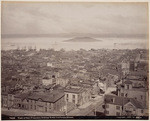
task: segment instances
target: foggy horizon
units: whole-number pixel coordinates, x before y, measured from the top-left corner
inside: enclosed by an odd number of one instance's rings
[[[63,2],[59,3],[54,3],[50,2],[46,3],[42,3],[34,2],[36,3],[26,2],[21,3],[19,2],[2,2],[2,34],[55,34],[57,35],[62,33],[67,34],[82,34],[87,35],[85,34],[104,35],[131,35],[148,34],[148,7],[146,3],[123,3],[125,4],[117,3],[78,3],[80,2],[74,3],[67,3]]]

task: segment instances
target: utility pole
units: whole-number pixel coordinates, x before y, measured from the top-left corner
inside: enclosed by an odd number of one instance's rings
[[[95,106],[95,117],[96,115],[96,104]]]
[[[66,107],[65,112],[65,116],[67,116],[67,99],[65,99]]]
[[[124,91],[125,87],[123,87],[123,98],[122,111],[122,117],[124,114]],[[124,78],[122,83],[124,84]]]

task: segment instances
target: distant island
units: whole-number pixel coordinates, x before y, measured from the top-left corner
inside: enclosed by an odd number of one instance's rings
[[[95,39],[90,37],[75,37],[75,38],[67,40],[62,41],[64,42],[101,42],[102,40]]]

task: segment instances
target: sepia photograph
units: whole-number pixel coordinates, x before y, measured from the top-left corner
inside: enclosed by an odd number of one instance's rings
[[[149,120],[149,11],[148,2],[53,2],[31,1],[2,1],[1,4],[1,116],[2,120],[41,120],[64,119],[112,119],[134,119]]]

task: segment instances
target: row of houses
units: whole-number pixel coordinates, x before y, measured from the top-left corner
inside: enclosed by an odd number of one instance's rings
[[[133,98],[129,98],[123,97],[112,95],[106,95],[105,98],[105,115],[108,116],[144,116],[146,115],[148,110],[144,109],[146,108],[142,106],[140,102]]]
[[[35,92],[19,93],[15,93],[15,94],[10,92],[8,93],[2,93],[2,107],[8,108],[9,109],[13,108],[27,110],[31,110],[45,112],[62,111],[64,111],[65,99],[65,93],[63,92],[57,91],[54,91],[50,92],[46,92],[48,93],[42,92]]]
[[[147,81],[148,80],[144,78],[140,78],[137,76],[128,76],[124,79],[123,79],[121,84],[117,86],[119,87],[117,88],[118,94],[118,96],[128,97],[129,98],[133,98],[137,100],[142,103],[143,106],[147,106],[148,94]]]
[[[135,67],[135,63],[137,60],[134,62],[130,63],[122,63],[122,71],[124,76],[122,78],[120,82],[116,83],[117,88],[116,92],[118,93],[114,94],[105,95],[105,101],[104,99],[105,107],[105,115],[108,116],[148,116],[148,94],[148,81],[147,77],[148,73],[147,70],[144,70],[145,67],[144,66],[142,70],[140,69],[136,70]],[[138,61],[140,65],[140,63],[142,62]]]
[[[58,84],[54,83],[47,85],[43,85],[37,88],[34,88],[34,90],[26,91],[15,91],[17,90],[10,91],[9,89],[5,89],[5,87],[2,91],[2,107],[10,109],[13,108],[26,110],[30,110],[46,112],[60,111],[63,112],[68,109],[68,108],[70,105],[74,105],[74,107],[72,109],[82,105],[88,102],[91,98],[93,94],[97,94],[93,92],[95,92],[97,91],[98,85],[96,81],[83,81],[76,85],[72,84],[68,84],[68,86],[63,87],[65,86]],[[53,81],[56,81],[56,78],[53,78]],[[68,106],[67,109],[66,109],[66,105]]]

